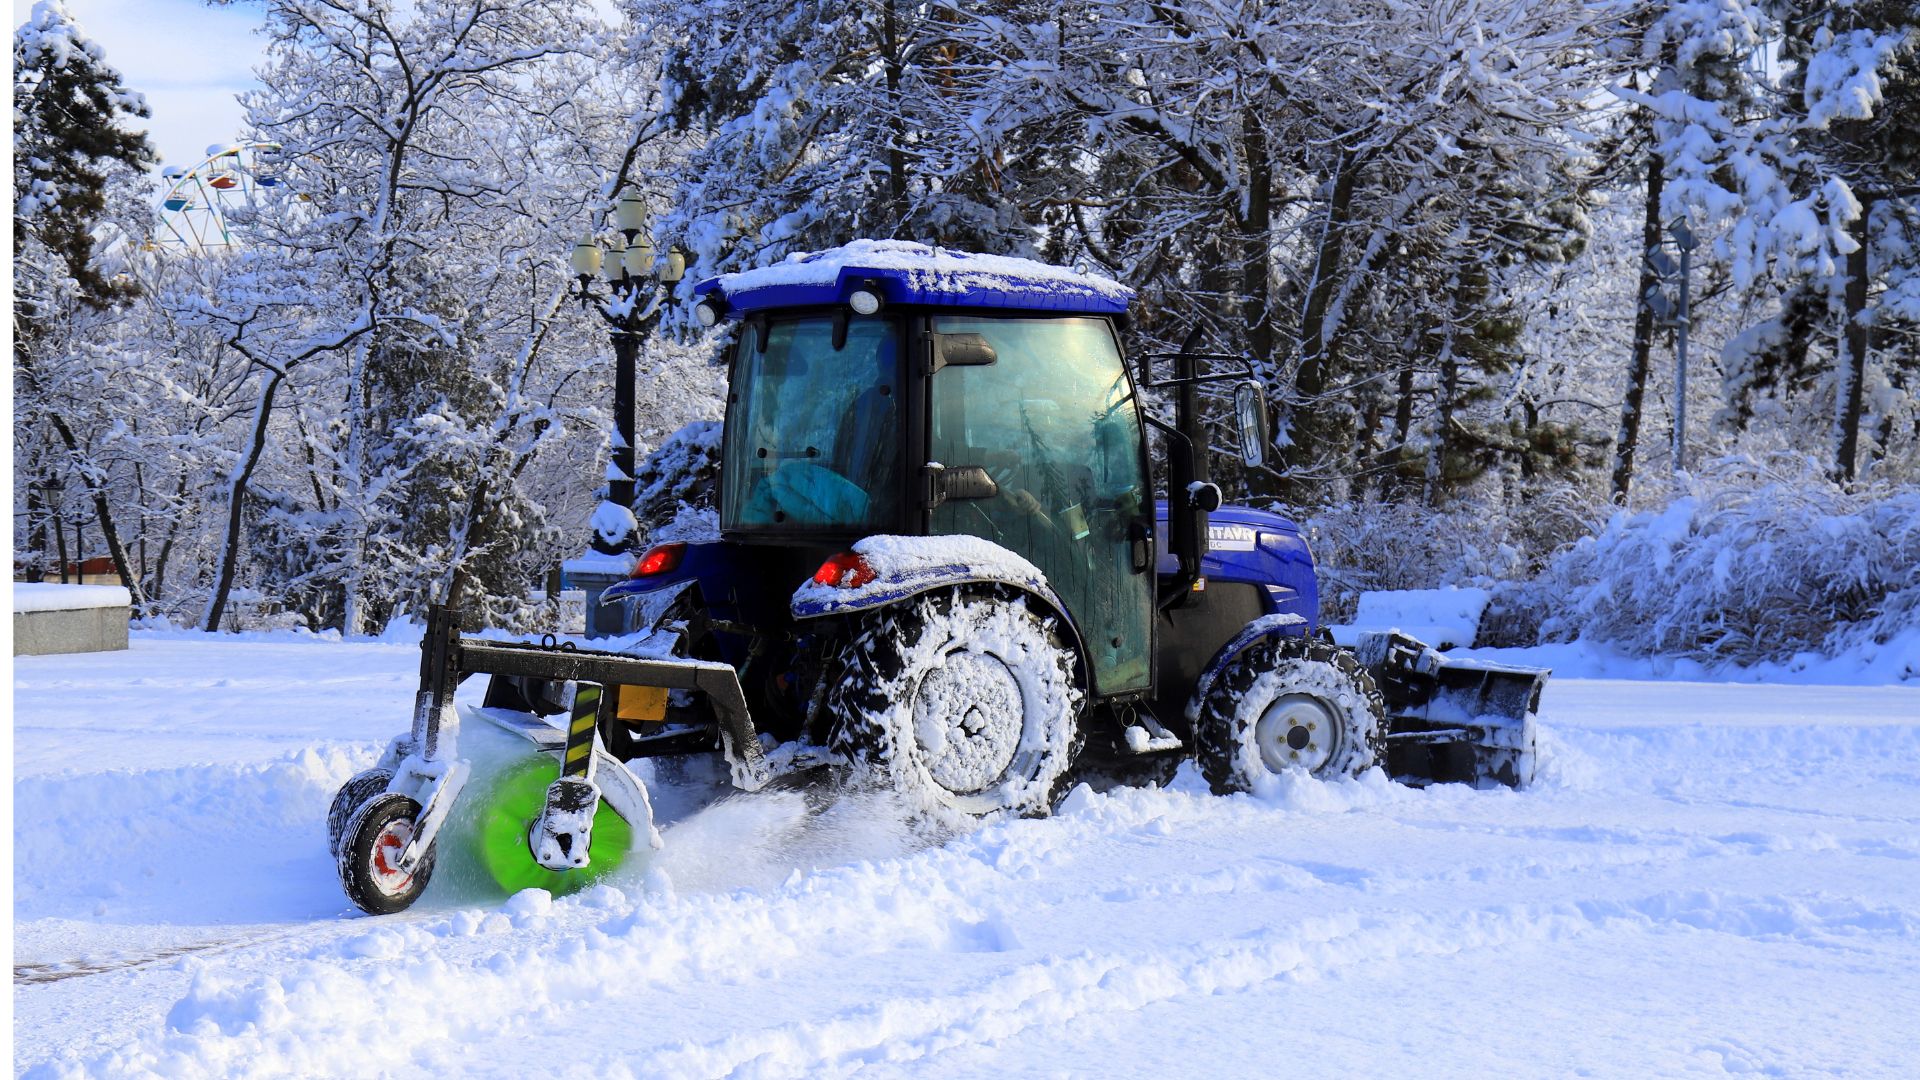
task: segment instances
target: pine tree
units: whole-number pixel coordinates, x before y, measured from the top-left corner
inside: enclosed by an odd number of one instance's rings
[[[1894,390],[1917,366],[1910,337],[1891,336],[1885,357],[1873,357],[1875,338],[1899,326],[1918,264],[1908,239],[1920,190],[1920,33],[1910,2],[1829,3],[1824,0],[1775,0],[1764,5],[1777,43],[1780,77],[1768,96],[1770,107],[1736,128],[1727,157],[1736,180],[1696,203],[1731,220],[1726,239],[1736,283],[1743,287],[1775,286],[1769,315],[1734,338],[1724,354],[1727,413],[1737,426],[1749,424],[1766,398],[1806,435],[1824,428],[1833,478],[1847,482],[1857,475],[1863,435],[1887,429],[1895,412],[1913,413],[1911,396]],[[1883,289],[1894,301],[1883,325],[1869,298]]]
[[[27,23],[17,29],[14,40],[14,244],[17,252],[39,245],[53,255],[83,303],[101,309],[127,296],[127,286],[104,277],[95,257],[95,233],[106,213],[110,179],[118,169],[144,170],[157,159],[144,133],[124,127],[122,122],[151,115],[142,96],[125,88],[119,73],[105,62],[103,50],[86,36],[57,0],[38,0]],[[22,290],[30,305],[34,300],[31,290]]]
[[[1834,478],[1850,482],[1857,476],[1869,381],[1887,384],[1893,366],[1910,372],[1916,365],[1916,351],[1910,347],[1898,351],[1893,364],[1868,365],[1875,320],[1868,298],[1879,287],[1920,277],[1920,260],[1903,238],[1920,200],[1920,10],[1907,0],[1819,3],[1792,0],[1782,6],[1782,56],[1796,62],[1787,81],[1791,106],[1806,148],[1828,180],[1822,189],[1836,224],[1846,222],[1846,242],[1834,245],[1847,259],[1836,281],[1841,321],[1835,371],[1831,435]]]

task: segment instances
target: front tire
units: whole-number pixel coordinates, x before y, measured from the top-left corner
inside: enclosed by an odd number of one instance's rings
[[[1037,609],[1026,595],[1000,590],[955,590],[926,594],[861,618],[826,677],[832,681],[824,707],[837,724],[833,745],[851,757],[857,769],[907,797],[919,809],[939,818],[980,817],[1006,813],[1041,817],[1048,812],[1055,787],[1073,764],[1082,699],[1071,650],[1064,644],[1054,617]]]
[[[1195,724],[1196,755],[1202,771],[1215,793],[1247,792],[1284,773],[1295,770],[1320,779],[1357,775],[1384,758],[1385,705],[1370,675],[1351,653],[1315,639],[1276,636],[1259,639],[1231,658],[1199,699]]]

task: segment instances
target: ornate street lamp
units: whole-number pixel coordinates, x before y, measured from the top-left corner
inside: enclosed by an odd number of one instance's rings
[[[617,201],[613,216],[620,238],[604,249],[590,232],[574,247],[570,260],[575,280],[569,295],[598,312],[608,327],[616,359],[613,458],[607,474],[608,494],[593,516],[592,550],[605,555],[627,555],[635,543],[637,526],[631,509],[634,493],[634,411],[636,355],[641,339],[659,314],[663,301],[685,274],[686,257],[677,246],[660,260],[647,234],[648,207],[641,196],[630,191]],[[604,281],[605,291],[595,289],[596,274]]]

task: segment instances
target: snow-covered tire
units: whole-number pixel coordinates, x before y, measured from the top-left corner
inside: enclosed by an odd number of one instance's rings
[[[433,870],[436,851],[430,846],[412,874],[401,873],[394,862],[417,826],[421,807],[414,799],[398,792],[379,795],[359,807],[347,821],[336,856],[337,869],[345,894],[359,909],[374,915],[394,914],[412,905],[424,891]]]
[[[834,746],[853,760],[857,771],[902,794],[929,815],[948,820],[1008,813],[1041,817],[1050,810],[1054,788],[1073,764],[1083,694],[1076,681],[1074,658],[1051,614],[1036,609],[1026,595],[996,588],[931,592],[860,618],[826,677],[831,681],[823,707],[835,723]]]
[[[1383,699],[1370,675],[1351,653],[1315,639],[1272,636],[1254,641],[1232,657],[1202,693],[1195,717],[1196,756],[1204,776],[1217,793],[1254,791],[1263,779],[1297,768],[1319,779],[1356,775],[1384,758],[1385,710]]]
[[[332,800],[327,817],[328,849],[337,859],[341,839],[349,819],[364,804],[385,791],[393,776],[391,769],[373,768],[355,774],[339,788]]]

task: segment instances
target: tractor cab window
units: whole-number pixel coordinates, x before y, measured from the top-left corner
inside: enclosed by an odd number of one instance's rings
[[[1149,527],[1152,510],[1137,407],[1111,327],[1104,319],[1075,317],[1009,318],[942,316],[932,320],[935,334],[979,334],[994,349],[992,364],[946,366],[935,374],[931,389],[930,459],[948,467],[979,466],[995,481],[992,497],[947,500],[932,512],[933,533],[965,533],[991,540],[1035,563],[1063,599],[1085,642],[1099,689],[1105,694],[1146,687],[1150,670],[1149,638],[1154,586],[1150,570],[1136,565],[1132,540]]]
[[[734,395],[725,435],[722,528],[853,531],[891,527],[897,519],[901,488],[900,421],[900,354],[896,324],[891,320],[855,318],[848,324],[844,345],[835,349],[832,317],[774,321],[763,336],[750,326],[742,331],[732,383]]]

